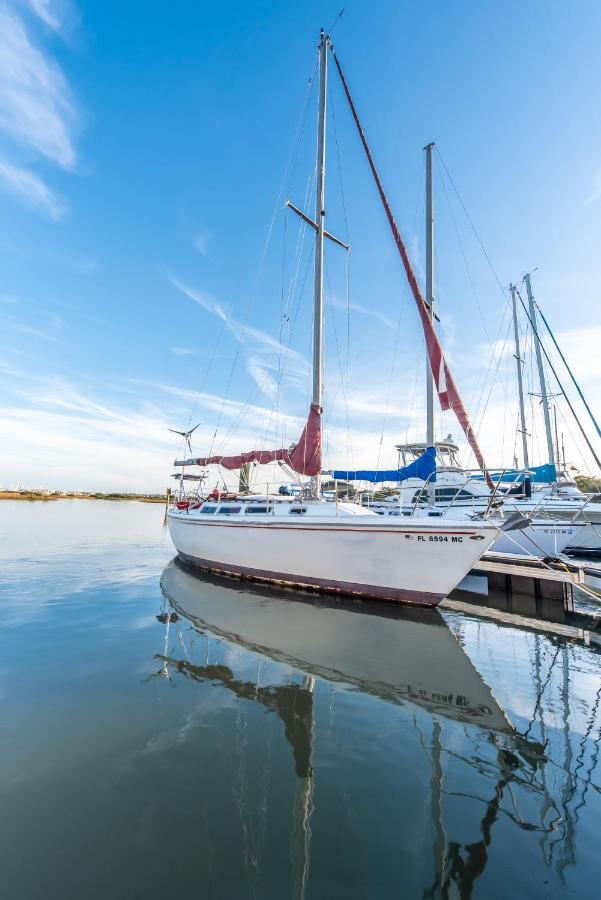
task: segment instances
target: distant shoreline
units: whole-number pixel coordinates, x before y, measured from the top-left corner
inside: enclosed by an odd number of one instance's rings
[[[46,501],[79,499],[86,500],[134,501],[150,503],[165,503],[165,495],[126,494],[120,493],[106,493],[96,492],[92,493],[82,492],[67,493],[50,491],[22,490],[24,491],[0,491],[0,500],[35,501]]]

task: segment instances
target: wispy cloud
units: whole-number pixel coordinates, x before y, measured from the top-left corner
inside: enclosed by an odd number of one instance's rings
[[[209,294],[189,287],[171,276],[170,280],[175,287],[207,311],[223,320],[232,334],[242,343],[253,343],[257,346],[276,353],[287,355],[288,359],[294,359],[308,369],[309,365],[305,357],[297,351],[286,346],[267,332],[242,323],[237,320],[213,297]]]
[[[42,156],[64,168],[73,168],[77,160],[73,142],[73,132],[76,121],[76,109],[70,88],[60,68],[42,49],[34,44],[21,19],[4,6],[0,11],[0,32],[2,39],[0,58],[0,128],[15,141],[38,151]]]
[[[593,188],[583,203],[583,208],[586,208],[592,205],[601,199],[601,169],[595,175],[593,181]]]
[[[194,245],[200,254],[204,256],[208,254],[209,245],[211,241],[212,237],[212,233],[206,230],[202,230],[196,237],[194,241]]]
[[[0,188],[5,192],[11,193],[31,208],[48,216],[56,221],[61,221],[65,216],[67,207],[63,199],[48,187],[40,177],[29,171],[0,158]]]
[[[263,394],[273,399],[277,396],[278,390],[278,386],[276,381],[270,373],[269,368],[261,358],[257,356],[251,355],[246,362],[247,370]]]
[[[301,353],[287,346],[267,332],[240,322],[221,304],[210,294],[188,286],[171,275],[169,280],[178,290],[198,304],[203,309],[223,321],[232,335],[247,348],[245,355],[247,370],[263,394],[273,400],[277,393],[277,381],[271,373],[285,369],[287,382],[295,387],[303,385],[309,371],[309,363]]]
[[[572,224],[575,224],[578,220],[589,208],[597,203],[601,198],[601,169],[599,169],[593,177],[591,190],[577,208],[572,219]]]
[[[13,7],[5,3],[0,6],[0,132],[14,144],[64,169],[73,170],[76,164],[74,137],[79,118],[70,87],[60,67],[41,46],[35,43],[22,18]],[[26,168],[19,162],[5,157],[0,163],[0,184],[29,206],[57,220],[63,219],[66,209],[65,204],[40,176]],[[58,30],[61,23],[57,4],[46,0],[28,0],[28,6],[51,30]]]
[[[185,347],[175,346],[170,347],[171,352],[178,356],[185,356],[192,355],[196,352],[193,349]]]
[[[4,315],[0,315],[0,322],[3,326],[27,335],[55,342],[57,338],[54,332],[48,331],[33,327],[27,324]]]
[[[50,0],[24,0],[27,4],[36,15],[50,28],[55,31],[60,29],[61,21],[59,14],[58,5]]]
[[[344,310],[349,310],[367,316],[371,317],[376,319],[389,328],[396,329],[396,323],[378,311],[357,303],[352,302],[348,304],[343,298],[334,297],[331,304],[336,308]]]

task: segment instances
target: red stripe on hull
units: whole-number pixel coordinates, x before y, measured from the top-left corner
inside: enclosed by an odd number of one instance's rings
[[[254,528],[264,529],[296,531],[323,531],[341,533],[382,534],[438,535],[465,536],[471,539],[481,539],[471,530],[459,531],[455,529],[451,530],[446,530],[442,528],[431,529],[381,528],[374,529],[364,526],[352,528],[337,525],[327,526],[320,526],[311,522],[301,526],[294,526],[287,523],[281,524],[272,521],[263,523],[243,521],[236,522],[216,521],[213,517],[209,520],[186,517],[170,516],[174,521],[183,522],[188,525],[215,527]]]
[[[314,589],[322,592],[342,594],[364,598],[390,601],[417,606],[436,607],[445,595],[419,591],[390,588],[324,579],[261,570],[243,566],[233,566],[191,556],[178,550],[180,558],[189,564],[207,571],[260,582],[282,584],[299,588]]]

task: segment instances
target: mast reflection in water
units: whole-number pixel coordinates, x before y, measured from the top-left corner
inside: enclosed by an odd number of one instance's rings
[[[445,898],[596,898],[601,814],[599,743],[601,723],[601,658],[592,649],[468,616],[357,603],[196,576],[174,564],[160,506],[90,500],[39,505],[5,501],[0,519],[0,810],[1,897],[22,900],[157,900],[188,896],[226,900]]]
[[[389,896],[394,883],[405,896],[438,897],[504,896],[509,878],[513,895],[552,896],[566,884],[566,868],[576,864],[576,825],[591,791],[598,816],[599,787],[593,780],[599,746],[597,715],[601,689],[597,690],[578,753],[573,753],[569,719],[570,650],[557,646],[550,659],[541,659],[542,637],[532,636],[535,693],[530,718],[514,727],[463,649],[467,620],[450,616],[455,636],[439,613],[316,599],[192,573],[175,560],[164,571],[161,584],[167,606],[159,617],[167,625],[158,675],[201,683],[232,695],[230,726],[237,736],[228,773],[240,817],[238,848],[231,828],[230,853],[240,852],[254,896],[267,896],[273,884],[274,848],[268,845],[269,823],[288,830],[293,896]],[[256,709],[275,715],[290,750],[288,766],[297,781],[287,817],[271,808],[281,800],[282,762],[273,759],[274,729],[261,726]],[[550,728],[544,712],[553,679],[560,677],[562,731],[557,725],[555,704],[547,709],[554,717]]]

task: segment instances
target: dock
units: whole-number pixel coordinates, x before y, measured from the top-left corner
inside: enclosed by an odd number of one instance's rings
[[[442,608],[494,620],[504,624],[550,633],[571,640],[576,640],[601,647],[601,566],[575,562],[567,559],[545,560],[489,552],[475,565],[470,574],[482,582],[481,587],[469,587],[463,584],[441,603]],[[579,588],[586,588],[587,606],[593,606],[592,612],[575,609],[574,597]],[[598,610],[593,608],[597,597],[599,602]]]

